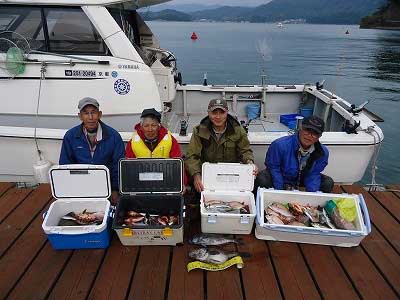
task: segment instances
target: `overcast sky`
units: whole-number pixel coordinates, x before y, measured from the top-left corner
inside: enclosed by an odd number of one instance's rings
[[[212,5],[216,4],[220,5],[237,6],[255,6],[263,4],[270,2],[270,0],[204,0],[200,1],[190,0],[175,0],[168,2],[171,4],[188,4],[192,3],[208,5]]]

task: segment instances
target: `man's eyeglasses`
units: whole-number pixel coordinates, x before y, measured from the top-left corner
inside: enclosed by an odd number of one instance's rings
[[[305,132],[304,133],[315,138],[318,138],[322,135],[314,130],[306,128],[301,129]]]
[[[99,112],[97,111],[82,111],[81,114],[85,116],[97,116]]]

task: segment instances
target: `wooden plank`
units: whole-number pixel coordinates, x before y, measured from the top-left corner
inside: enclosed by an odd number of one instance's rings
[[[125,299],[128,292],[130,280],[131,280],[132,273],[135,267],[135,263],[138,252],[138,247],[128,247],[122,246],[116,234],[114,234],[110,246],[107,250],[106,255],[94,284],[90,293],[88,299],[94,299],[98,300],[103,299],[105,300],[110,299]]]
[[[206,272],[207,280],[207,299],[243,299],[243,294],[241,286],[241,282],[239,270],[234,265],[226,270],[214,272]],[[235,247],[228,245],[223,250],[230,251],[235,251]]]
[[[200,233],[200,225],[199,220],[194,220],[191,223],[192,216],[188,214],[188,209],[187,214],[188,217],[185,221],[185,229],[184,233],[186,244],[177,247],[173,247],[173,254],[170,275],[168,293],[168,299],[179,300],[186,300],[204,299],[204,284],[203,277],[204,271],[200,270],[194,270],[189,273],[187,272],[188,254],[193,247],[188,244],[188,240],[195,234]]]
[[[132,281],[131,289],[129,294],[128,299],[164,299],[170,255],[171,247],[169,246],[141,246],[138,263]]]
[[[363,240],[361,244],[363,248],[368,254],[374,262],[384,276],[386,281],[388,281],[395,290],[400,299],[400,256],[391,246],[381,234],[377,231],[375,226],[372,226],[372,230],[370,234]]]
[[[12,246],[9,249],[0,260],[0,298],[2,298],[10,292],[12,288],[17,282],[34,259],[37,254],[46,242],[46,237],[41,226],[42,224],[42,216],[39,214]]]
[[[368,208],[369,214],[371,221],[381,232],[389,242],[396,250],[398,252],[400,252],[400,227],[398,222],[366,191],[360,187],[356,186],[343,186],[344,190],[348,193],[353,193],[357,194],[362,193]]]
[[[0,197],[8,190],[14,186],[16,184],[12,183],[4,182],[0,182]],[[1,198],[0,201],[2,201]]]
[[[12,188],[7,191],[1,198],[0,205],[0,224],[4,219],[4,218],[8,216],[10,212],[14,210],[33,190],[34,189],[18,188]]]
[[[100,249],[83,249],[75,251],[65,268],[61,276],[58,280],[48,299],[61,300],[68,300],[66,299],[75,300],[86,299],[90,291],[98,270],[100,266],[106,250]]]
[[[396,299],[397,296],[370,260],[361,247],[343,248],[336,247],[334,250],[347,273],[350,277],[355,287],[361,295],[363,299],[369,299],[373,300],[378,299]]]
[[[22,202],[20,206],[9,215],[0,225],[0,257],[4,252],[26,228],[32,220],[44,207],[48,203],[51,198],[51,193],[49,185],[41,185],[31,193],[26,200]]]
[[[347,277],[346,274],[337,260],[330,247],[318,245],[306,245],[304,244],[300,246],[313,275],[324,298],[325,299],[359,299],[359,298],[351,283]]]
[[[244,268],[241,270],[244,290],[245,298],[248,299],[264,299],[268,294],[268,299],[282,299],[277,280],[275,276],[271,260],[271,255],[265,241],[258,240],[253,236],[242,236],[243,245],[238,246],[239,252],[249,252],[251,256],[247,259],[244,259]]]
[[[397,195],[400,196],[400,184],[390,184],[392,185],[390,185],[385,186]]]
[[[321,298],[305,263],[297,244],[293,243],[277,242],[268,242],[270,249],[272,258],[285,299],[321,299]]]
[[[71,250],[59,251],[54,251],[48,242],[44,247],[32,264],[12,291],[8,299],[40,300],[46,298],[57,278],[62,271],[64,265],[69,258],[72,252]]]
[[[398,197],[394,194],[391,192],[370,192],[371,195],[382,205],[386,208],[389,212],[397,221],[398,222],[400,222],[400,201]]]

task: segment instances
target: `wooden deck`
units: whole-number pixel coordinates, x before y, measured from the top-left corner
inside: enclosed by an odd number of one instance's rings
[[[0,299],[36,300],[45,299],[202,299],[355,299],[383,299],[388,300],[400,298],[400,192],[366,192],[358,186],[348,186],[336,187],[336,192],[363,193],[367,203],[372,223],[372,233],[363,240],[359,247],[345,248],[278,242],[266,242],[255,239],[253,235],[244,237],[245,245],[238,248],[251,253],[251,258],[245,260],[244,268],[240,270],[234,267],[220,272],[193,271],[188,273],[186,269],[188,245],[176,247],[162,246],[124,247],[114,234],[110,247],[105,250],[75,250],[53,251],[42,230],[42,213],[52,201],[49,185],[42,185],[35,189],[15,188],[11,183],[0,183]],[[185,231],[194,233],[200,229],[196,223]],[[399,190],[400,185],[391,188]]]

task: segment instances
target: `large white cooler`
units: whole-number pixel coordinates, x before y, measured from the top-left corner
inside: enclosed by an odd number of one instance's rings
[[[49,172],[50,182],[52,194],[55,200],[51,205],[45,216],[42,227],[54,249],[108,248],[110,238],[110,231],[108,227],[110,204],[108,199],[111,194],[111,188],[109,170],[104,165],[76,165],[67,165],[53,166]],[[100,225],[58,226],[61,218],[70,212],[81,213],[86,209],[89,212],[104,212],[104,217]]]
[[[252,191],[254,184],[253,166],[248,164],[230,163],[206,163],[202,164],[202,179],[204,190],[201,194],[200,206],[201,220],[201,232],[206,233],[237,234],[250,234],[252,229],[256,213],[255,201]],[[221,200],[225,202],[236,201],[243,202],[249,206],[250,214],[224,213],[212,213],[207,211],[204,205],[204,201],[209,199],[216,200]]]
[[[120,190],[121,196],[114,216],[113,227],[123,245],[175,245],[183,242],[183,161],[180,159],[161,159],[141,158],[139,159],[124,159],[120,161]],[[146,213],[158,215],[178,215],[179,219],[177,225],[123,225],[126,212],[131,210],[141,213]]]
[[[255,234],[258,239],[277,241],[281,241],[327,245],[345,247],[357,246],[371,231],[371,226],[368,211],[364,199],[362,195],[348,194],[334,194],[314,192],[287,191],[259,188],[256,201],[257,209],[257,218]],[[324,206],[328,200],[336,200],[341,198],[349,198],[354,199],[356,206],[357,216],[354,222],[356,229],[352,230],[307,227],[286,225],[269,224],[264,222],[265,210],[271,203],[276,202],[283,204],[292,203],[297,203],[301,205],[309,204],[313,206]]]

